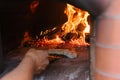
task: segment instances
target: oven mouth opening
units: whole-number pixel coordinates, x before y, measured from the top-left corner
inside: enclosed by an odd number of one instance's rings
[[[49,19],[47,25],[45,25],[45,22],[47,18],[43,19],[43,22],[42,19],[38,19],[39,18],[34,19],[30,18],[31,16],[29,15],[33,15],[36,17],[40,17],[43,18],[44,16],[41,17],[41,15],[38,16],[34,15],[37,14],[38,15],[39,13],[43,15],[43,14],[39,12],[37,13],[36,12],[38,4],[39,3],[35,2],[29,5],[30,11],[31,14],[30,14],[27,15],[23,18],[27,20],[23,20],[25,21],[31,19],[32,19],[31,21],[27,21],[27,27],[26,29],[20,31],[18,28],[18,34],[14,33],[17,31],[10,29],[12,33],[12,35],[18,36],[17,37],[15,40],[14,37],[15,36],[12,37],[14,43],[14,40],[18,43],[17,44],[17,48],[15,47],[13,47],[7,51],[7,54],[5,55],[6,59],[5,62],[5,66],[6,70],[4,71],[2,75],[3,75],[15,68],[18,64],[23,58],[26,52],[29,48],[34,48],[38,49],[47,50],[50,54],[49,59],[51,63],[50,64],[46,70],[41,74],[36,76],[35,78],[43,79],[42,78],[42,76],[47,77],[44,79],[49,79],[47,78],[51,77],[50,80],[57,80],[57,76],[56,78],[55,75],[58,76],[60,71],[61,76],[58,77],[65,80],[72,78],[69,76],[73,74],[71,73],[75,73],[74,77],[77,78],[83,78],[88,77],[89,73],[89,57],[90,35],[90,20],[89,22],[90,15],[88,12],[81,10],[69,4],[64,3],[65,6],[63,12],[62,12],[67,18],[66,20],[64,17],[64,23],[61,24],[61,22],[57,25],[49,25]],[[14,28],[17,30],[15,27],[20,24],[22,19],[20,19],[18,23],[19,24],[12,25],[14,24],[13,22],[11,26],[15,26]],[[68,54],[73,52],[71,51],[74,51],[75,55],[71,54],[71,55]],[[12,36],[9,34],[7,35],[10,37],[5,38],[7,39]],[[35,25],[31,24],[30,22],[34,22]],[[22,38],[18,38],[19,37],[20,34],[22,37]],[[53,52],[49,52],[52,48]],[[55,53],[56,51],[62,53]],[[76,77],[76,75],[81,75],[78,77]],[[16,16],[19,18],[21,15]],[[8,26],[9,25],[4,25],[7,26],[6,28],[8,28]],[[69,77],[64,76],[64,74],[68,76]],[[39,20],[41,21],[41,23],[39,23]],[[7,42],[8,43],[9,43],[8,39]],[[54,21],[55,20],[51,21],[54,22]],[[59,22],[59,21],[60,20],[56,21]],[[24,24],[23,22],[22,26]],[[17,41],[18,39],[20,40],[18,41]],[[18,26],[19,27],[22,25]],[[5,36],[4,34],[3,37]],[[35,19],[35,23],[34,21]],[[72,55],[72,59],[71,57]],[[83,72],[83,76],[82,74]]]

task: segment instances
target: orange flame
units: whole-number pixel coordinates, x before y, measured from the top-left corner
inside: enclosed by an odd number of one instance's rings
[[[64,34],[66,34],[70,32],[73,33],[77,33],[75,34],[80,35],[79,40],[78,38],[78,43],[79,41],[81,45],[81,42],[80,38],[84,40],[82,42],[85,43],[85,33],[90,33],[90,25],[88,23],[87,19],[89,15],[89,13],[85,11],[83,11],[69,4],[67,4],[67,6],[64,12],[68,17],[68,21],[64,24],[63,23],[62,29],[64,32]],[[81,30],[77,30],[83,26],[78,26],[81,24],[86,27],[84,28],[86,29],[82,30],[82,35],[80,34],[81,32]],[[75,42],[77,40],[73,41],[72,39],[72,42]]]
[[[60,35],[56,35],[56,38],[51,40],[45,39],[45,42],[50,43],[52,43],[55,44],[53,43],[57,44],[64,43],[64,41],[58,36]]]
[[[78,25],[81,21],[81,18],[82,14],[80,10],[81,9],[78,9],[73,6],[69,4],[67,4],[67,6],[64,12],[68,17],[68,21],[64,24],[63,23],[62,30],[66,31],[65,32],[65,34],[70,32],[74,32],[75,31],[76,33],[76,30],[78,26]]]
[[[88,23],[87,19],[89,15],[89,13],[85,11],[79,9],[69,4],[67,4],[67,6],[64,12],[67,16],[68,18],[67,22],[64,23],[61,28],[62,30],[62,32],[61,33],[56,35],[56,38],[49,40],[50,39],[46,38],[46,36],[42,39],[38,39],[37,37],[37,41],[35,40],[34,39],[32,43],[31,41],[31,44],[37,46],[35,47],[47,48],[45,47],[50,48],[55,48],[57,45],[57,48],[59,44],[61,49],[62,48],[64,47],[65,48],[75,47],[73,46],[76,45],[74,46],[79,45],[77,46],[82,45],[89,45],[89,44],[85,42],[86,32],[87,34],[90,33],[90,25]],[[77,34],[77,37],[73,38],[70,38],[72,39],[68,42],[69,41],[65,42],[62,37],[65,36],[67,36],[69,32],[70,34],[71,32],[71,35],[75,34],[75,37]],[[48,33],[53,31],[57,28],[56,27],[54,28],[49,30],[43,31],[40,32],[40,36],[43,35],[48,34]],[[34,11],[34,7],[35,9],[38,4],[39,3],[37,3],[36,2],[33,6],[33,13]],[[32,11],[32,8],[31,9]]]

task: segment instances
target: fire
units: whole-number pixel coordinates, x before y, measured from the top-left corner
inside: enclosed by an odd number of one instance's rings
[[[48,45],[49,43],[56,44],[60,44],[65,42],[58,36],[60,35],[56,35],[55,39],[49,40],[48,39],[44,39],[46,43],[47,41]]]
[[[87,19],[89,15],[89,13],[86,13],[84,17],[86,26],[85,30],[84,28],[84,33],[90,33],[90,25],[88,23]]]
[[[85,39],[85,35],[86,33],[90,33],[90,25],[88,23],[87,19],[89,15],[89,13],[85,11],[83,11],[69,4],[67,4],[67,6],[64,12],[68,17],[68,21],[64,24],[63,23],[62,29],[64,32],[64,34],[70,33],[74,33],[78,35],[80,35],[80,36],[77,40],[75,39],[76,40],[71,40],[71,43],[84,44],[82,43],[86,44]],[[84,26],[85,28],[81,30],[80,28]],[[80,26],[81,25],[83,26]]]
[[[39,39],[37,36],[36,40],[34,40],[30,42],[28,42],[32,45],[43,48],[49,47],[47,48],[57,48],[55,47],[63,48],[64,45],[64,48],[73,47],[77,45],[78,46],[85,45],[89,45],[89,44],[85,42],[86,33],[89,34],[90,32],[90,25],[89,25],[87,20],[89,15],[89,13],[85,11],[79,9],[69,4],[67,4],[67,6],[64,12],[67,16],[68,18],[67,22],[64,23],[61,27],[61,33],[55,35],[57,36],[53,39],[48,39],[48,38],[46,35],[43,39]],[[56,28],[56,27],[54,28],[53,29],[40,32],[40,36],[43,35],[44,35],[50,32],[55,30]],[[69,35],[70,39],[70,40],[66,42],[66,37],[68,37]],[[35,4],[35,8],[36,6],[38,4]]]
[[[64,12],[68,17],[68,21],[64,24],[63,23],[62,30],[64,30],[65,34],[71,32],[76,32],[76,30],[81,21],[82,17],[82,11],[81,13],[80,9],[76,8],[73,6],[69,4],[67,4],[67,6]]]

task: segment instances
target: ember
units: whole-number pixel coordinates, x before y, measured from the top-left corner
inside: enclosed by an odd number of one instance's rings
[[[52,36],[45,36],[43,37],[45,38],[41,39],[37,36],[36,35],[36,39],[34,39],[27,41],[27,44],[33,47],[38,47],[42,49],[53,49],[57,48],[66,49],[70,49],[75,47],[88,46],[89,44],[90,43],[86,43],[85,39],[86,35],[86,33],[89,34],[90,32],[90,25],[88,23],[87,19],[89,15],[89,13],[85,11],[83,11],[69,4],[67,4],[67,6],[64,12],[68,17],[67,23],[66,21],[62,26],[61,25],[60,31],[56,33],[54,38],[50,39],[48,38]],[[57,27],[53,27],[55,28],[49,30],[43,31],[40,32],[40,36],[44,35],[55,30],[56,28],[57,30]],[[24,46],[26,43],[25,41]]]

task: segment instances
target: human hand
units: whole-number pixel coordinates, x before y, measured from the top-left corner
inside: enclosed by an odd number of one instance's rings
[[[48,56],[48,55],[47,51],[41,50],[37,50],[33,48],[32,48],[29,50],[28,51],[25,56],[27,57],[31,57],[35,64],[35,73],[39,73],[43,70],[45,70],[45,69],[49,63]]]

